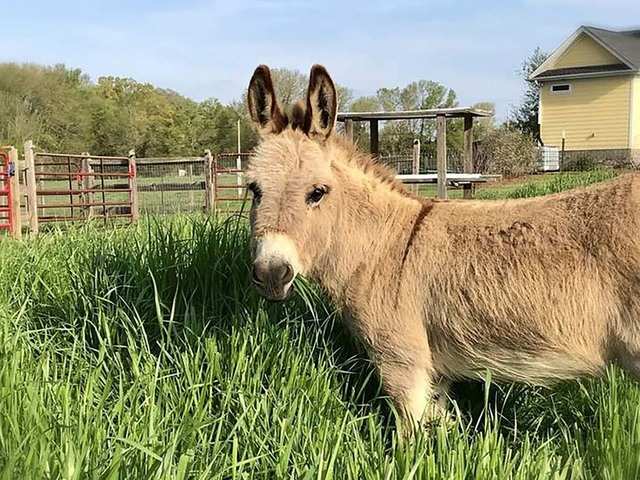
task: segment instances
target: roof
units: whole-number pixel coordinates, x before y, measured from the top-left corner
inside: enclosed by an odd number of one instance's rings
[[[546,70],[539,74],[535,78],[542,79],[549,77],[560,77],[598,73],[624,72],[632,70],[625,64],[621,63],[604,65],[580,67],[562,68]]]
[[[379,112],[341,112],[337,114],[337,121],[353,120],[355,121],[378,120],[391,120],[414,119],[434,119],[441,115],[449,118],[478,117],[489,117],[494,114],[489,111],[473,108],[442,108],[440,109],[432,109],[403,111],[387,112],[383,111]]]
[[[601,41],[604,47],[608,47],[614,55],[622,59],[631,69],[640,70],[640,30],[618,31],[614,31],[593,27],[585,27],[585,30]]]
[[[632,73],[640,71],[640,30],[615,31],[589,26],[582,26],[557,49],[530,76],[530,80],[540,80],[561,77],[568,77],[593,76],[623,73]],[[620,60],[620,63],[607,65],[556,69],[547,68],[573,44],[574,40],[582,34],[586,34]]]

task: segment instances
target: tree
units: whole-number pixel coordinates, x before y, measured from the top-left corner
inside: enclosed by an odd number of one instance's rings
[[[524,93],[520,104],[512,109],[508,121],[509,125],[539,141],[540,137],[538,118],[540,93],[538,84],[534,81],[529,80],[530,75],[548,58],[548,54],[537,47],[530,56],[525,59],[522,64],[519,73],[524,83]]]
[[[450,108],[458,105],[456,92],[437,82],[425,80],[420,80],[411,83],[403,88],[383,88],[379,89],[376,96],[380,105],[384,111],[411,110],[416,110],[440,108]],[[392,155],[405,154],[409,152],[414,139],[419,139],[424,151],[435,151],[435,125],[432,120],[418,119],[388,122],[384,127],[381,133],[381,153]],[[449,121],[447,132],[447,144],[453,151],[460,150],[462,139],[462,126],[457,122]]]
[[[474,136],[474,140],[481,140],[485,138],[496,128],[495,122],[495,118],[493,115],[488,117],[480,117],[475,119],[473,128]],[[479,102],[473,105],[473,108],[490,112],[495,115],[495,104],[492,102]]]

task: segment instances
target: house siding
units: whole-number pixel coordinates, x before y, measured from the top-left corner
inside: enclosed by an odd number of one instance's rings
[[[631,124],[633,129],[632,134],[632,148],[636,150],[640,150],[640,76],[636,76],[633,80],[634,83],[633,88],[633,105],[631,108],[631,114],[633,115],[633,119]],[[639,159],[640,161],[640,155],[638,155]]]
[[[630,149],[629,135],[631,82],[638,79],[630,76],[615,76],[550,82],[541,82],[541,108],[542,112],[541,137],[545,145],[561,147],[562,143],[562,133],[565,132],[565,150],[577,150]],[[571,94],[552,94],[549,86],[558,83],[569,83],[571,87]],[[634,88],[634,96],[638,95],[640,88]],[[634,142],[638,140],[634,135]],[[637,82],[635,87],[640,87]],[[634,116],[639,113],[635,111]]]
[[[620,63],[620,60],[586,34],[582,33],[564,53],[554,62],[551,68],[565,68],[589,66],[615,64]]]

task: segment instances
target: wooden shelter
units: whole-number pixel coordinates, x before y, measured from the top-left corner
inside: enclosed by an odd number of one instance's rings
[[[337,120],[345,123],[345,133],[349,138],[353,139],[353,122],[361,122],[368,121],[370,125],[370,153],[377,157],[379,153],[379,121],[423,119],[435,119],[437,126],[437,181],[439,198],[446,198],[447,170],[446,121],[451,118],[464,118],[464,140],[463,169],[464,173],[471,174],[473,169],[473,122],[475,117],[487,117],[492,116],[492,112],[473,108],[442,108],[434,109],[388,112],[346,112],[338,113]],[[470,196],[471,190],[465,190],[465,197]],[[468,182],[474,182],[471,178]]]

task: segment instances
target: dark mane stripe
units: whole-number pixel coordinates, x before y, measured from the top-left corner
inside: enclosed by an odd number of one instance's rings
[[[416,236],[419,231],[422,224],[425,218],[433,208],[433,202],[429,201],[430,202],[423,202],[420,210],[413,225],[413,227],[409,235],[407,243],[404,251],[401,265],[401,269],[403,269],[406,260],[409,252],[412,246]]]

